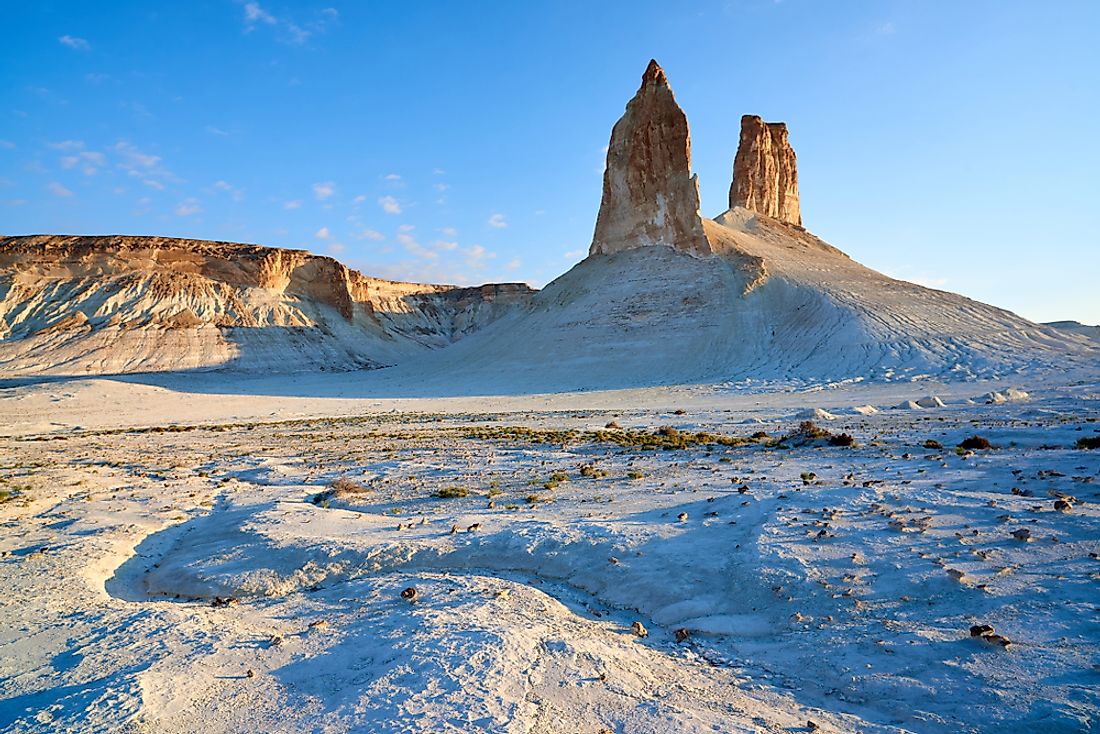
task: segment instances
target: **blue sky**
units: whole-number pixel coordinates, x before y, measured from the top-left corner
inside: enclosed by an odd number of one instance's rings
[[[329,253],[367,273],[383,277],[465,283],[521,279],[541,286],[585,254],[598,210],[605,145],[650,56],[662,63],[693,130],[693,166],[700,177],[704,215],[724,211],[741,114],[788,122],[799,163],[804,224],[812,231],[877,270],[1003,306],[1036,320],[1070,318],[1100,324],[1100,238],[1095,220],[1100,166],[1100,3],[760,0],[713,2],[301,2],[213,0],[90,3],[37,1],[0,6],[0,22],[8,31],[0,61],[0,233],[132,233],[243,241]]]

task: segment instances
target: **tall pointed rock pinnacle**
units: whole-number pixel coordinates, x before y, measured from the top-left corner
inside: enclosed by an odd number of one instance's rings
[[[696,255],[709,255],[711,251],[699,212],[698,180],[690,172],[690,136],[686,115],[677,104],[664,72],[655,60],[651,60],[643,76],[640,88],[613,129],[608,150],[601,203],[590,254],[608,254],[644,246],[663,245]]]
[[[729,200],[730,207],[742,207],[785,222],[801,226],[796,157],[789,141],[786,123],[766,123],[757,115],[744,115],[741,120],[740,140],[734,163],[733,179]]]

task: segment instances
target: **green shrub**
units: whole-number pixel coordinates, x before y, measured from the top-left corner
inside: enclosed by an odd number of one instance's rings
[[[443,488],[434,493],[434,497],[442,499],[459,498],[463,498],[469,496],[469,491],[466,487],[452,486]]]

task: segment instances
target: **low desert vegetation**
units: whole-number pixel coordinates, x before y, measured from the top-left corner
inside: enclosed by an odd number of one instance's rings
[[[310,501],[315,505],[327,507],[331,502],[346,499],[350,497],[361,496],[369,492],[369,488],[357,481],[345,476],[337,478],[331,482],[328,489],[312,497]]]
[[[594,464],[587,464],[580,467],[579,472],[580,476],[587,478],[596,479],[607,477],[610,474],[605,470],[597,468]]]
[[[459,486],[449,486],[437,490],[433,495],[434,497],[442,499],[448,499],[468,497],[470,493],[467,488]]]
[[[1085,450],[1100,449],[1100,436],[1093,436],[1091,437],[1084,437],[1077,440],[1076,444],[1076,448]]]
[[[988,439],[978,435],[974,435],[965,439],[958,444],[958,448],[969,451],[978,450],[984,450],[991,449],[992,446]]]
[[[785,447],[789,445],[797,445],[801,446],[818,443],[823,443],[833,446],[855,447],[857,445],[853,437],[847,433],[835,434],[819,426],[812,421],[807,420],[800,423],[797,428],[784,436],[775,445],[779,447]]]
[[[486,440],[503,440],[541,444],[608,444],[643,450],[676,450],[694,447],[723,446],[738,446],[756,442],[756,439],[705,432],[681,431],[668,425],[655,431],[608,429],[590,431],[539,429],[511,426],[493,427],[470,427],[461,429],[461,435],[467,438]]]

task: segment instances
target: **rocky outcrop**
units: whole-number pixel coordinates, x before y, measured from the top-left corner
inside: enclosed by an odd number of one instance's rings
[[[534,291],[524,284],[511,283],[466,287],[395,282],[362,275],[335,260],[301,251],[234,243],[155,237],[103,236],[40,236],[0,238],[0,369],[7,374],[85,374],[221,367],[260,370],[342,369],[385,366],[430,349],[445,346],[528,303]]]
[[[697,179],[690,171],[690,136],[686,116],[676,102],[665,74],[656,61],[650,61],[638,91],[613,129],[608,151],[601,204],[589,255],[613,253],[645,246],[662,245],[695,255],[709,255],[711,250],[702,225]]]
[[[801,227],[796,158],[789,141],[786,123],[768,123],[754,115],[743,115],[741,122],[740,140],[734,163],[733,179],[729,198],[730,208],[741,207]]]

